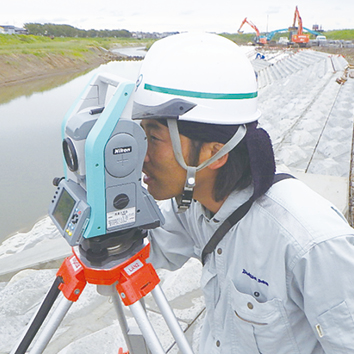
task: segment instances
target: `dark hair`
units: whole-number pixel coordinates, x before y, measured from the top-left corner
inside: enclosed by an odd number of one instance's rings
[[[247,147],[244,140],[244,138],[235,148],[230,151],[227,161],[223,166],[219,168],[216,178],[213,192],[215,201],[223,201],[233,190],[242,190],[252,183],[252,179]],[[191,140],[191,148],[188,163],[193,166],[197,166],[198,164],[199,156],[201,148],[204,143],[203,141]]]
[[[243,139],[235,148],[230,151],[227,162],[219,169],[214,186],[214,197],[215,201],[221,201],[227,197],[232,191],[237,190],[241,190],[245,188],[252,183],[252,179],[248,151]]]
[[[244,189],[251,184],[252,180],[248,150],[244,138],[235,148],[230,151],[227,161],[218,171],[213,192],[215,201],[223,201],[232,191]],[[193,166],[197,166],[198,164],[200,151],[203,143],[212,142],[218,142],[224,144],[235,134],[239,126],[237,125],[220,125],[182,121],[178,121],[179,133],[191,139],[191,148],[188,163]],[[163,124],[167,126],[167,120],[158,120]]]

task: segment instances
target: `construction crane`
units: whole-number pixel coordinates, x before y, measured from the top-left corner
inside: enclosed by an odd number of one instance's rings
[[[291,34],[291,42],[293,43],[297,43],[301,45],[307,45],[305,44],[309,42],[309,35],[303,33],[303,26],[301,17],[297,6],[296,6],[294,15],[294,19],[292,27],[288,27]],[[297,30],[297,34],[293,34],[294,30],[295,32]],[[297,28],[296,25],[296,21],[298,24]]]
[[[255,42],[262,45],[267,44],[267,38],[264,36],[260,35],[260,33],[257,27],[251,22],[247,20],[247,16],[242,22],[239,29],[238,28],[238,33],[242,33],[244,32],[240,30],[242,29],[243,25],[247,23],[249,25],[254,29],[256,33]]]

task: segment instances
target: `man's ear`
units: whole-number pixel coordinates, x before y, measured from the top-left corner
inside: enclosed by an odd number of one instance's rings
[[[213,170],[220,168],[227,162],[229,154],[227,153],[206,167]],[[215,155],[215,154],[225,145],[217,142],[212,142],[207,144],[208,145],[207,147],[209,155],[209,157],[211,157]]]

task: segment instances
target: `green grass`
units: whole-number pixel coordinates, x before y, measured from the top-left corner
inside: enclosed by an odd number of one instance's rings
[[[148,49],[155,40],[150,39],[120,38],[79,38],[57,37],[53,39],[45,36],[23,35],[8,35],[0,34],[0,55],[13,55],[20,54],[42,56],[49,54],[64,55],[72,58],[84,56],[88,54],[90,48],[99,48],[110,49],[119,46],[146,46]],[[346,30],[327,31],[323,33],[328,39],[354,40],[354,29],[344,29]],[[247,33],[239,34],[221,34],[240,45],[244,45],[253,41],[256,33]],[[287,32],[274,36],[273,40],[277,40],[281,36],[286,36]]]
[[[88,52],[89,48],[95,47],[97,48],[101,47],[107,49],[117,46],[142,46],[147,45],[153,41],[149,40],[141,40],[129,38],[56,38],[52,39],[44,36],[22,35],[8,35],[0,34],[0,55],[27,54],[39,55],[44,52],[49,53],[63,55],[67,55],[71,57],[76,57]]]
[[[246,45],[249,43],[253,43],[253,40],[256,35],[256,33],[245,33],[241,34],[223,34],[221,35],[233,41],[239,45]]]
[[[353,41],[354,39],[354,29],[347,29],[343,30],[327,31],[323,33],[327,38],[327,39],[338,40],[349,40]]]

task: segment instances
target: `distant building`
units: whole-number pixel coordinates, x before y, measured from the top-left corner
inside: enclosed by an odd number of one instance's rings
[[[314,24],[312,27],[313,30],[319,32],[324,32],[324,30],[322,28],[322,24],[320,27],[318,24]]]
[[[28,34],[28,32],[26,29],[13,26],[9,25],[0,25],[0,33],[5,34]]]

